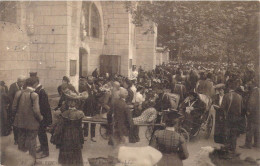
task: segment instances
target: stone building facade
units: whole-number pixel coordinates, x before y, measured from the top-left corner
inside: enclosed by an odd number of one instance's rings
[[[0,76],[0,80],[4,80],[9,85],[16,80],[19,75],[24,75],[28,76],[29,71],[37,72],[41,82],[46,88],[56,88],[61,82],[62,76],[66,75],[70,77],[72,83],[77,87],[79,77],[89,75],[97,68],[102,68],[100,61],[101,55],[110,55],[120,57],[119,70],[121,75],[127,76],[131,76],[132,69],[132,65],[141,66],[146,70],[154,69],[156,65],[160,64],[168,60],[168,53],[158,52],[156,48],[157,33],[144,35],[143,33],[151,23],[147,23],[142,27],[136,27],[132,24],[131,15],[125,11],[124,2],[110,1],[104,1],[100,2],[96,1],[59,1],[53,2],[49,1],[41,2],[12,2],[0,2]]]

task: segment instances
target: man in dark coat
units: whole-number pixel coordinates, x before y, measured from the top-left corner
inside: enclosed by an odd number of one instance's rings
[[[10,119],[10,125],[12,125],[14,118],[15,114],[14,116],[11,112],[12,112],[12,105],[16,92],[23,89],[23,88],[25,81],[26,78],[23,76],[19,76],[17,80],[18,81],[10,85],[9,91],[8,94],[10,101],[10,106],[8,115],[8,119]],[[15,143],[13,144],[17,145],[18,141],[18,131],[16,127],[14,125],[13,127],[14,139]]]
[[[8,117],[9,100],[9,99],[8,95],[6,91],[6,87],[5,87],[1,85],[0,86],[0,104],[1,102],[0,107],[0,124],[1,122],[0,128],[0,132],[1,136],[6,136],[10,134],[11,128]]]
[[[16,113],[13,125],[18,128],[18,149],[22,151],[27,152],[29,149],[29,154],[34,157],[34,160],[36,157],[36,139],[39,127],[42,120],[42,116],[40,112],[39,103],[39,98],[38,96],[34,91],[35,86],[36,88],[37,82],[35,78],[28,78],[26,81],[27,89],[23,90],[17,92],[13,101],[12,110]]]
[[[39,98],[39,103],[41,115],[43,116],[43,120],[41,121],[40,126],[38,132],[38,136],[40,143],[40,147],[37,151],[37,158],[43,158],[49,156],[48,138],[47,137],[46,131],[46,127],[50,125],[52,122],[52,117],[50,105],[48,100],[48,96],[44,88],[39,82],[39,78],[37,77],[36,77],[38,85],[36,86],[35,91],[38,94]]]
[[[260,117],[259,102],[259,96],[260,90],[258,86],[259,86],[259,82],[258,79],[255,78],[254,83],[255,87],[252,89],[247,105],[247,115],[248,119],[247,124],[247,128],[245,144],[246,145],[240,146],[242,148],[251,149],[252,144],[252,140],[254,137],[254,142],[253,146],[256,147],[260,147],[260,140],[259,142],[260,136],[260,129],[259,125],[260,125],[259,121]]]
[[[126,89],[124,88],[120,88],[120,92],[119,93],[120,99],[116,99],[112,107],[112,109],[114,112],[114,129],[115,127],[114,133],[114,137],[117,144],[121,143],[125,143],[127,142],[126,137],[130,136],[129,135],[130,129],[131,129],[133,125],[133,121],[131,113],[125,100],[128,95],[128,93]]]
[[[243,106],[243,102],[242,98],[239,94],[234,91],[236,88],[236,81],[235,79],[231,79],[228,84],[229,92],[224,95],[222,103],[220,109],[224,111],[225,119],[225,131],[226,129],[225,133],[227,137],[227,138],[225,141],[225,148],[231,152],[230,154],[232,155],[235,154],[237,138],[239,134],[239,128],[241,121],[241,114]]]
[[[85,115],[85,116],[89,116],[92,117],[96,115],[98,111],[97,109],[96,96],[97,91],[94,84],[94,80],[93,76],[89,76],[87,79],[86,87],[88,94],[88,98],[87,98],[83,107],[83,111]],[[94,142],[96,142],[95,138],[94,140],[95,134],[95,130],[96,124],[91,124],[91,140]],[[88,136],[88,124],[87,124],[85,125],[84,126],[84,136]]]

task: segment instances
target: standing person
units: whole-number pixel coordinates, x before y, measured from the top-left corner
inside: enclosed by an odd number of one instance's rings
[[[11,113],[13,112],[12,109],[12,105],[15,95],[17,91],[22,90],[25,83],[26,78],[24,77],[26,76],[20,76],[17,78],[17,82],[14,83],[10,85],[9,91],[8,94],[10,101],[10,105],[9,110],[8,119],[10,119],[10,125],[14,124],[13,123],[14,117],[15,115]],[[18,139],[18,132],[16,127],[14,126],[13,125],[14,140],[14,144],[17,145]]]
[[[62,165],[63,166],[83,166],[83,162],[82,153],[81,149],[83,148],[84,140],[82,126],[81,128],[82,122],[82,118],[84,117],[84,113],[83,112],[76,109],[76,100],[78,100],[72,97],[66,96],[68,107],[68,109],[63,112],[62,111],[61,117],[58,124],[61,126],[55,128],[54,135],[58,135],[60,136],[56,138],[62,138],[56,141],[60,142],[56,144],[59,149],[59,154],[58,163]],[[63,130],[58,130],[58,129],[62,129]]]
[[[134,118],[140,116],[142,113],[143,109],[142,104],[145,100],[142,94],[141,95],[142,88],[138,88],[136,95],[136,97],[134,105],[134,109],[132,113],[132,117]],[[140,141],[139,132],[139,126],[135,125],[132,128],[131,132],[130,130],[129,141],[131,143],[135,143]]]
[[[236,88],[236,80],[234,79],[229,79],[229,81],[227,85],[229,90],[229,92],[224,95],[222,103],[220,109],[224,111],[225,121],[225,134],[227,139],[226,139],[224,144],[226,149],[228,150],[231,158],[235,155],[236,150],[236,146],[237,138],[239,134],[239,127],[241,120],[242,116],[241,115],[243,105],[243,101],[241,96],[233,90],[237,89]]]
[[[18,128],[18,149],[25,152],[29,150],[29,154],[34,157],[35,160],[36,156],[36,139],[41,120],[43,119],[41,114],[40,112],[39,101],[39,97],[34,91],[35,86],[36,88],[37,82],[37,81],[35,77],[33,78],[28,78],[26,81],[27,88],[25,90],[21,90],[16,93],[15,97],[13,102],[12,109],[16,113],[14,121],[14,126]]]
[[[8,88],[5,83],[4,81],[0,81],[0,86],[1,86],[3,90],[2,91],[6,94],[8,94]]]
[[[135,85],[135,80],[132,80],[132,86],[130,88],[133,93],[133,96],[132,103],[135,103],[136,97],[137,89]]]
[[[115,81],[113,82],[112,83],[111,96],[110,97],[108,106],[109,104],[109,110],[107,114],[108,127],[108,131],[110,135],[110,137],[108,143],[109,145],[113,145],[113,140],[111,139],[113,139],[112,135],[113,131],[113,117],[114,111],[110,108],[112,108],[116,100],[117,101],[120,97],[119,98],[120,90],[120,83],[118,81]]]
[[[132,105],[132,103],[134,99],[134,93],[131,88],[132,86],[132,82],[128,79],[126,78],[123,82],[123,86],[126,90],[127,88],[128,94],[128,95],[126,99],[126,103],[129,105]]]
[[[1,122],[0,131],[1,136],[6,136],[10,134],[11,128],[8,117],[8,110],[10,102],[6,89],[6,87],[1,85],[0,83],[0,104],[1,102],[0,109],[0,119],[1,117],[0,122]]]
[[[139,72],[138,74],[138,71],[136,65],[133,65],[132,72],[132,78],[133,80],[137,80]]]
[[[96,78],[100,77],[99,76],[99,72],[97,67],[92,73],[92,76]]]
[[[94,83],[94,77],[92,76],[88,76],[87,80],[86,87],[88,93],[88,97],[85,101],[85,103],[83,107],[83,111],[85,115],[85,116],[89,116],[92,117],[96,115],[98,110],[97,111],[96,95],[97,91],[95,86]],[[91,141],[96,142],[95,137],[95,132],[96,124],[91,124]],[[88,124],[87,124],[85,125],[84,126],[84,136],[88,137]]]
[[[36,77],[37,85],[35,91],[38,94],[39,98],[39,104],[41,115],[43,116],[43,120],[41,121],[40,126],[38,132],[38,136],[40,143],[40,147],[41,148],[37,149],[37,158],[41,158],[48,157],[49,155],[48,139],[47,137],[46,130],[47,126],[51,125],[52,121],[52,117],[50,105],[48,99],[48,95],[45,90],[43,86],[39,83],[39,79],[40,78]]]
[[[133,125],[133,121],[131,113],[127,104],[126,103],[126,99],[128,95],[128,93],[126,89],[124,88],[120,88],[120,94],[119,92],[120,99],[116,99],[112,107],[112,109],[114,112],[114,137],[116,142],[114,143],[118,144],[123,143],[123,144],[127,142],[127,138],[129,135],[130,129],[131,129]]]
[[[225,92],[224,94],[224,87],[217,87],[216,89],[218,92],[218,94],[214,96],[213,103],[214,104],[218,107],[220,107],[222,103]]]
[[[163,155],[162,159],[156,164],[159,166],[181,166],[183,165],[182,160],[183,160],[187,159],[189,155],[185,140],[183,136],[177,132],[178,124],[178,119],[181,115],[176,112],[177,111],[173,111],[169,113],[168,112],[166,119],[165,124],[166,122],[166,128],[163,130],[156,130],[151,140],[150,145],[151,146],[159,150]]]
[[[260,125],[259,121],[260,117],[259,102],[259,96],[260,90],[258,86],[259,86],[259,80],[255,78],[254,83],[255,87],[252,89],[247,105],[247,115],[248,119],[247,124],[247,128],[245,144],[242,146],[240,146],[240,148],[251,149],[252,145],[252,140],[254,137],[254,142],[253,146],[259,148],[260,146],[260,129],[259,125]]]

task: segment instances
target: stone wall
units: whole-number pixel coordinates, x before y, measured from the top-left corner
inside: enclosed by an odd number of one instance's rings
[[[124,4],[124,2],[110,1],[106,1],[108,2],[102,2],[103,13],[104,19],[104,34],[105,34],[104,38],[105,42],[103,54],[108,55],[120,55],[121,57],[121,74],[125,76],[129,76],[129,16],[125,9]]]
[[[34,60],[36,66],[31,66],[31,71],[37,71],[42,83],[46,87],[57,87],[61,82],[62,76],[67,75],[66,69],[69,67],[66,61],[68,54],[67,42],[68,32],[67,2],[31,2],[27,9],[28,14],[32,14],[33,20],[32,25],[34,25],[34,32],[30,36],[32,43],[30,47],[31,48],[30,53]]]
[[[11,23],[6,23],[5,28],[0,29],[0,58],[1,62],[0,69],[0,80],[4,80],[9,84],[15,81],[18,75],[23,74],[27,76],[30,71],[37,72],[41,82],[47,89],[52,88],[56,93],[56,88],[61,82],[62,77],[65,75],[69,76],[73,85],[77,88],[79,75],[79,50],[82,49],[87,53],[87,57],[82,64],[85,71],[89,76],[94,69],[100,67],[100,55],[117,55],[121,56],[121,74],[125,76],[130,76],[131,72],[130,59],[132,59],[132,65],[142,66],[146,70],[150,70],[154,68],[156,64],[163,62],[168,56],[156,56],[156,52],[155,48],[156,42],[156,33],[144,35],[143,33],[151,24],[147,23],[142,27],[136,27],[132,24],[131,15],[125,11],[124,2],[112,1],[93,2],[90,4],[96,6],[100,15],[100,38],[95,38],[88,36],[83,39],[81,37],[81,29],[82,1],[44,1],[40,2],[34,1],[32,2],[19,2],[17,9],[17,24]],[[76,75],[70,77],[70,60],[76,60],[77,64]],[[1,26],[5,23],[0,22]],[[16,49],[15,46],[21,47]]]
[[[37,65],[31,60],[30,51],[30,41],[27,35],[24,19],[25,15],[24,10],[24,4],[16,2],[13,7],[13,10],[17,10],[16,15],[16,23],[12,23],[8,22],[0,21],[0,76],[0,80],[6,81],[5,82],[8,87],[12,83],[16,81],[19,75],[23,75],[27,76],[30,70],[30,66]]]
[[[0,67],[0,80],[1,80],[5,81],[8,86],[12,83],[16,81],[17,77],[20,75],[24,75],[28,76],[29,70],[30,70],[30,66],[36,65],[31,59],[30,54],[30,50],[28,46],[29,42],[29,40],[26,33],[24,33],[25,29],[23,28],[18,29],[18,25],[11,23],[4,22],[0,22],[0,26],[5,28],[0,28],[0,62],[1,60]]]

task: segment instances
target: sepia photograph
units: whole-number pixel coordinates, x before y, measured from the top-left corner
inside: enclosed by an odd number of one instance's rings
[[[260,166],[260,114],[259,101],[260,85],[259,81],[260,33],[260,1],[203,0],[199,1],[175,0],[57,0],[0,0],[0,156],[0,166]]]

